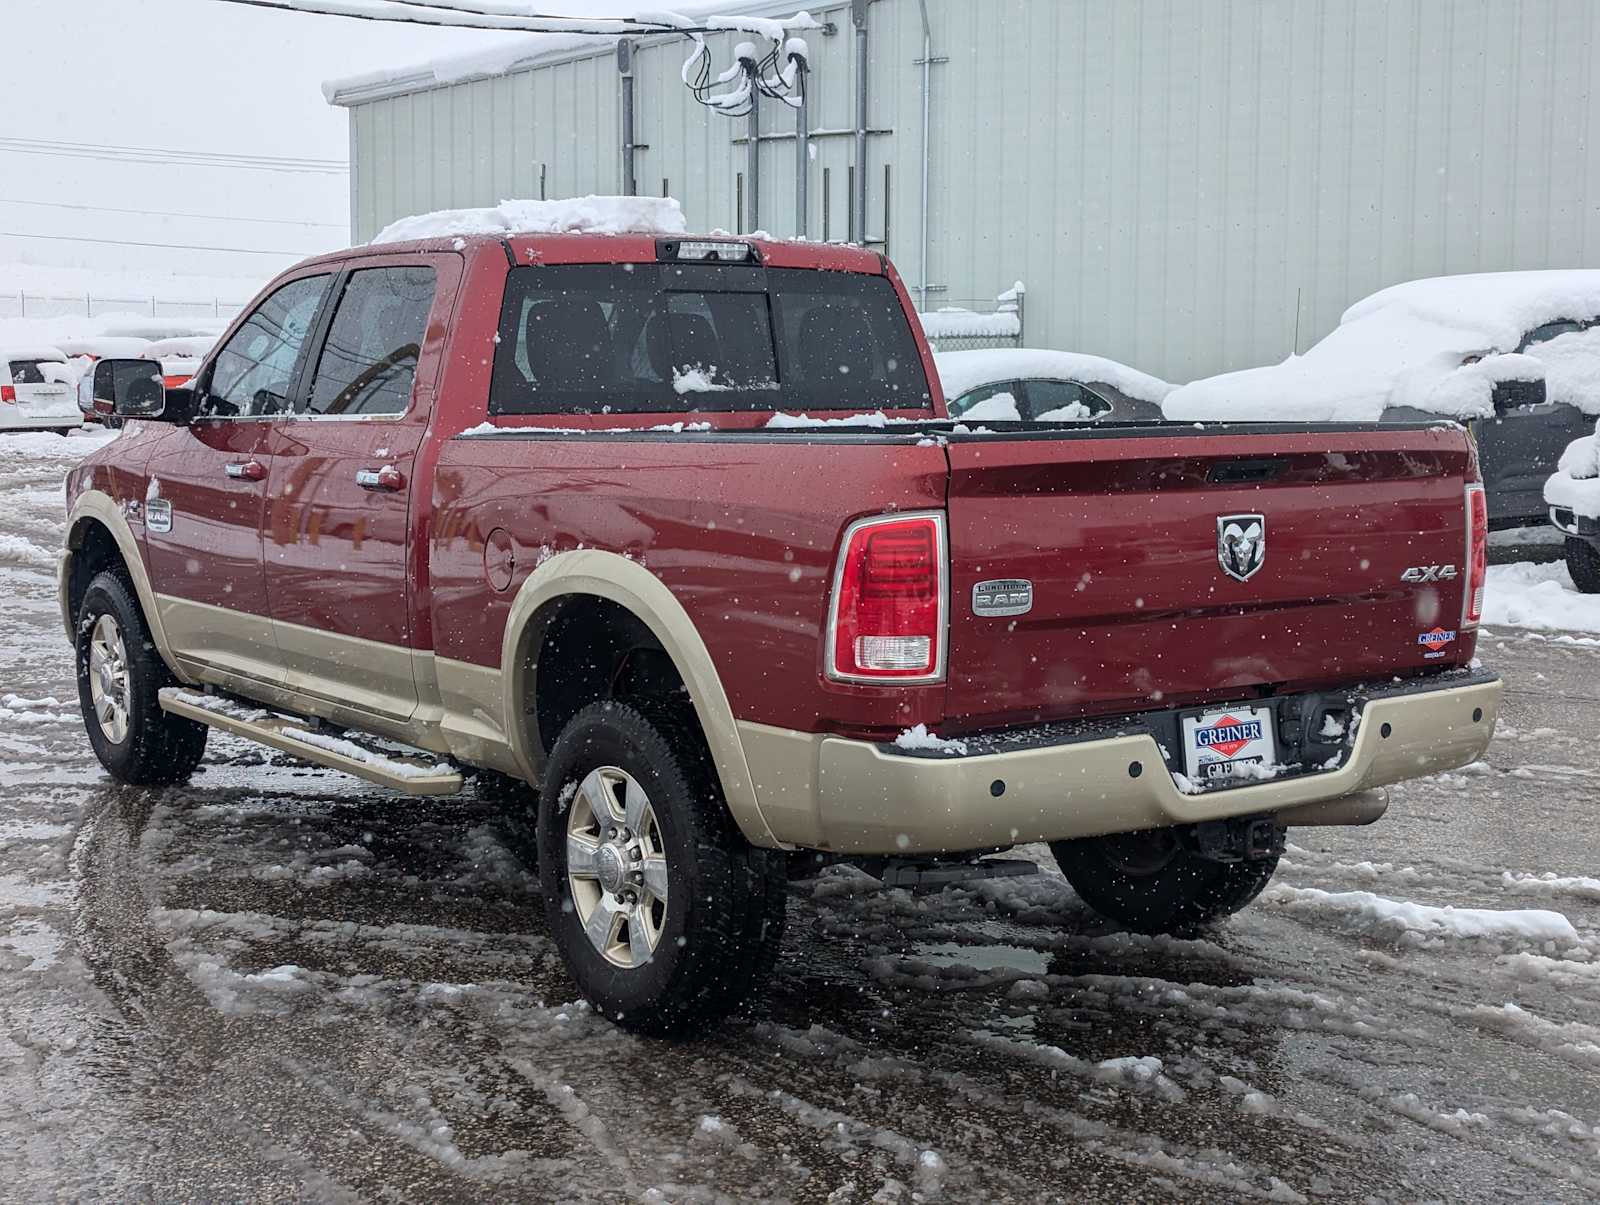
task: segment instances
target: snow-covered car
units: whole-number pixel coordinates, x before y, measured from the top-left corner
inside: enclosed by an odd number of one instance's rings
[[[1565,560],[1575,585],[1582,593],[1600,594],[1600,430],[1573,441],[1560,456],[1557,469],[1546,481],[1543,492],[1551,521],[1566,537],[1564,544]]]
[[[1161,402],[1175,386],[1115,361],[1092,355],[1041,349],[986,349],[935,354],[935,360],[951,417],[993,421],[1057,421],[1162,419]]]
[[[93,406],[92,391],[89,387],[94,363],[102,358],[135,359],[143,357],[150,346],[150,339],[141,336],[96,334],[58,341],[56,345],[66,356],[72,367],[75,386],[76,407],[82,416],[90,421],[115,425],[114,421],[107,422],[110,416],[97,414]]]
[[[1487,492],[1491,527],[1498,529],[1541,523],[1545,517],[1543,486],[1565,448],[1600,416],[1600,269],[1459,275],[1411,281],[1380,291],[1348,308],[1336,329],[1305,353],[1276,364],[1201,379],[1175,389],[1162,404],[1167,418],[1176,420],[1415,421],[1443,417],[1466,423],[1476,438]]]
[[[67,430],[81,426],[83,419],[77,404],[73,376],[65,353],[55,346],[23,346],[0,349],[0,431],[25,430]]]
[[[185,385],[197,372],[204,357],[218,340],[216,335],[190,335],[160,339],[149,344],[142,353],[143,357],[161,362],[165,387],[176,388]]]

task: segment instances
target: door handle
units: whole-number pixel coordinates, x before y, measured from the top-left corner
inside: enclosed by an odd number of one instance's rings
[[[267,475],[267,469],[260,463],[254,459],[244,462],[235,462],[226,464],[225,472],[228,478],[252,481],[262,481]]]
[[[377,469],[364,468],[357,471],[355,480],[359,486],[365,489],[387,491],[398,491],[405,486],[405,477],[394,465],[387,465]]]

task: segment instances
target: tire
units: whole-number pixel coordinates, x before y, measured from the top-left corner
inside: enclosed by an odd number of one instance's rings
[[[702,733],[683,704],[649,698],[598,702],[583,709],[567,724],[553,745],[539,796],[538,865],[550,932],[585,997],[596,1009],[632,1031],[657,1036],[678,1035],[718,1022],[743,1005],[766,982],[780,950],[785,919],[786,860],[782,852],[754,848],[742,837],[728,812]],[[614,921],[603,914],[631,895],[636,901]],[[569,865],[569,849],[590,852],[581,866]],[[597,809],[609,812],[609,824],[602,826]]]
[[[1600,552],[1586,540],[1568,536],[1564,542],[1565,561],[1575,585],[1580,592],[1587,594],[1600,594]]]
[[[98,574],[90,583],[79,612],[76,641],[77,684],[81,708],[90,742],[101,764],[118,781],[132,785],[162,785],[186,782],[204,756],[208,726],[164,712],[159,705],[158,690],[177,684],[155,647],[139,605],[124,577],[109,571]]]
[[[1204,859],[1181,845],[1176,829],[1160,829],[1141,832],[1050,843],[1059,868],[1085,904],[1105,918],[1141,934],[1178,933],[1195,930],[1237,912],[1256,898],[1269,882],[1279,862],[1277,853],[1258,860],[1225,863]]]

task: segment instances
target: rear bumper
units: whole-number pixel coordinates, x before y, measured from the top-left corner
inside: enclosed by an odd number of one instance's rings
[[[1278,813],[1285,823],[1361,823],[1382,815],[1382,801],[1369,796],[1352,799],[1348,808],[1325,805],[1393,783],[1456,767],[1479,758],[1492,737],[1503,686],[1495,675],[1461,671],[1420,686],[1416,683],[1363,692],[1360,722],[1338,768],[1194,795],[1178,791],[1154,734],[1126,732],[1007,752],[946,756],[917,755],[886,745],[740,724],[763,815],[780,842],[851,853],[897,854],[963,851],[1195,823],[1244,815]]]

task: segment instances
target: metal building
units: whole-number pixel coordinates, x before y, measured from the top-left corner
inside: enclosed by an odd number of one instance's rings
[[[928,310],[993,297],[1020,277],[1028,285],[1028,343],[1109,355],[1175,381],[1278,359],[1326,334],[1349,303],[1386,284],[1425,275],[1516,268],[1600,265],[1600,112],[1600,2],[1572,0],[839,0],[806,6],[830,31],[810,35],[808,236],[884,246]],[[427,68],[330,85],[329,100],[350,110],[353,237],[362,241],[399,215],[509,198],[624,192],[629,162],[637,191],[678,196],[695,228],[795,233],[795,112],[771,101],[761,107],[757,173],[750,174],[746,123],[698,106],[679,78],[687,43],[653,36],[631,45],[634,145],[626,151],[618,48],[601,40],[517,60]],[[769,16],[793,13],[805,0],[727,7]],[[731,62],[731,35],[713,44],[720,64]],[[859,178],[866,215],[851,200]]]

